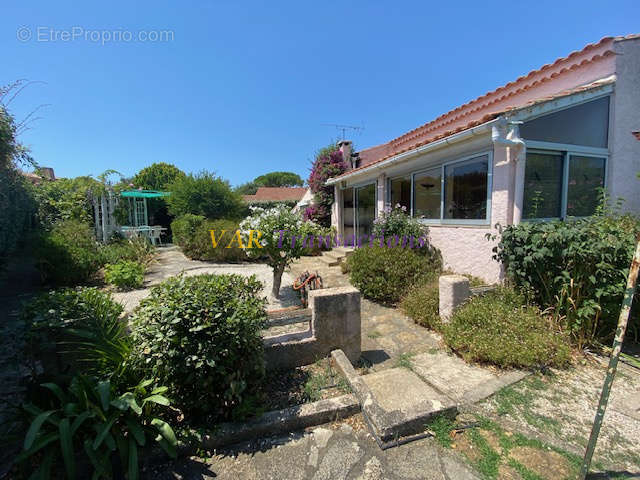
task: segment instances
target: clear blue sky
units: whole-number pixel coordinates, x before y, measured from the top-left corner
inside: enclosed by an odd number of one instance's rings
[[[272,170],[292,170],[306,178],[313,153],[339,135],[324,123],[364,125],[365,131],[351,136],[358,149],[382,143],[482,94],[607,35],[640,32],[640,0],[580,0],[509,2],[295,1],[130,1],[88,2],[4,0],[0,16],[0,86],[21,78],[45,82],[26,89],[10,106],[19,120],[40,104],[50,104],[22,137],[41,166],[53,166],[58,176],[96,175],[111,167],[128,176],[156,161],[172,162],[184,171],[212,170],[236,185]],[[93,41],[101,31],[172,31],[173,41],[123,41]],[[64,41],[65,32],[77,38]]]

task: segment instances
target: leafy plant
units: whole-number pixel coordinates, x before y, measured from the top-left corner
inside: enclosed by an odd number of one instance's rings
[[[21,317],[29,327],[28,338],[32,360],[40,362],[46,377],[61,378],[69,378],[79,373],[88,373],[103,376],[114,376],[119,375],[130,348],[126,330],[126,324],[119,319],[123,309],[121,305],[113,301],[109,295],[95,288],[54,290],[37,296],[23,308]]]
[[[439,283],[437,278],[411,287],[406,295],[401,300],[400,307],[406,315],[422,326],[436,330],[440,330],[439,303]]]
[[[37,259],[37,264],[45,280],[58,285],[75,285],[86,282],[98,269],[100,265],[100,260],[98,248],[93,231],[89,224],[76,220],[63,220],[56,224],[50,232],[45,232],[41,237],[35,249],[35,255]]]
[[[266,210],[254,207],[251,215],[240,224],[246,244],[252,248],[246,248],[246,254],[251,258],[266,257],[266,263],[272,267],[274,273],[272,295],[278,299],[282,275],[286,267],[306,252],[310,237],[313,243],[323,232],[320,226],[312,222],[304,222],[299,214],[293,212],[285,206],[279,206]],[[257,243],[251,243],[251,230]],[[261,237],[255,236],[258,231]]]
[[[570,360],[570,350],[567,336],[556,325],[552,319],[543,316],[537,307],[527,305],[524,295],[511,288],[501,287],[480,297],[475,297],[455,311],[449,324],[443,326],[444,339],[448,346],[458,353],[467,361],[488,362],[504,367],[515,367],[534,368],[546,366],[564,367]]]
[[[126,471],[128,480],[137,479],[139,472],[138,449],[147,445],[148,439],[156,441],[171,457],[175,458],[177,441],[172,428],[164,421],[153,414],[158,406],[169,407],[170,401],[163,394],[167,391],[166,387],[150,388],[153,382],[146,379],[134,387],[121,393],[116,390],[109,380],[100,381],[92,377],[76,376],[67,389],[53,383],[41,384],[45,398],[40,398],[38,404],[30,403],[23,406],[29,425],[18,461],[22,462],[42,456],[33,478],[51,478],[58,470],[63,470],[69,479],[86,478],[81,468],[81,459],[91,466],[93,479],[113,478],[113,458],[117,451],[121,468]]]
[[[426,239],[428,232],[428,228],[417,220],[406,213],[406,207],[398,205],[392,208],[390,207],[385,208],[384,212],[374,220],[373,230],[372,235],[380,240],[384,238],[385,244],[401,244],[403,240],[408,242],[413,238],[417,247],[419,238]],[[425,240],[424,245],[428,251],[429,245]]]
[[[394,304],[400,301],[409,288],[434,278],[441,272],[441,261],[437,251],[433,250],[431,255],[418,254],[412,249],[399,247],[391,248],[374,246],[358,248],[347,260],[351,283],[367,298],[386,304]]]
[[[171,192],[170,196],[166,198],[169,213],[175,218],[186,214],[200,215],[210,219],[231,218],[236,218],[240,215],[244,208],[240,195],[232,191],[228,182],[210,172],[203,171],[195,175],[191,174],[178,177],[167,187]]]
[[[535,302],[543,308],[549,310],[560,324],[571,333],[572,340],[579,348],[613,336],[637,234],[640,230],[640,221],[628,215],[619,215],[601,206],[594,217],[579,220],[542,222],[526,222],[502,229],[500,242],[494,250],[496,259],[504,264],[508,278],[516,285],[528,291]],[[637,320],[630,328],[638,328]]]
[[[189,277],[174,277],[153,288],[149,297],[143,300],[131,319],[133,348],[132,353],[132,366],[141,376],[158,378],[160,382],[170,388],[179,406],[196,418],[227,418],[246,396],[251,395],[264,374],[263,346],[261,332],[266,320],[265,301],[257,296],[263,287],[255,278],[236,275],[214,275],[209,274]]]
[[[316,209],[313,216],[306,217],[324,226],[329,226],[330,222],[329,216],[331,205],[333,202],[333,186],[327,186],[325,183],[327,179],[341,174],[346,171],[349,167],[348,163],[344,160],[342,152],[338,149],[337,145],[331,145],[320,150],[316,155],[308,180],[309,187],[315,198]],[[306,214],[310,215],[311,211]]]
[[[109,264],[105,265],[105,278],[106,282],[113,285],[122,290],[126,290],[139,288],[143,285],[145,266],[135,261],[124,260],[114,264]]]
[[[192,259],[220,262],[239,262],[248,259],[245,251],[234,239],[235,232],[239,230],[239,224],[231,220],[208,220],[200,216],[187,214],[174,220],[171,225],[173,233],[174,242],[180,246],[184,254]],[[217,246],[213,247],[212,230],[214,235]]]
[[[157,162],[140,170],[134,177],[132,181],[134,186],[149,190],[153,190],[164,191],[168,189],[169,185],[177,179],[185,176],[184,172],[173,165],[163,162]]]
[[[100,263],[104,265],[116,263],[123,261],[131,261],[146,265],[150,263],[155,253],[155,248],[148,239],[142,236],[135,236],[126,239],[122,238],[116,238],[108,243],[99,246],[99,251]]]

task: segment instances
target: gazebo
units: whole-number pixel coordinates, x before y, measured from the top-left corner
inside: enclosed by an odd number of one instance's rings
[[[96,235],[99,240],[106,241],[117,230],[125,236],[138,235],[143,235],[149,238],[154,244],[159,241],[162,233],[166,229],[160,226],[149,226],[148,221],[148,215],[147,198],[160,198],[169,196],[170,192],[151,190],[125,190],[118,194],[111,191],[106,195],[101,196],[99,202],[94,197],[94,203]],[[128,215],[128,225],[118,225],[114,216],[114,211],[121,198],[129,202]]]

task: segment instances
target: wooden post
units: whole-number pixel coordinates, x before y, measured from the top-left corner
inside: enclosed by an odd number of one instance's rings
[[[629,275],[620,313],[618,324],[609,363],[595,418],[587,448],[583,461],[579,478],[584,480],[589,470],[595,448],[606,409],[613,381],[615,376],[628,321],[636,286],[638,274],[640,267],[640,235],[638,235],[636,250],[631,265]]]

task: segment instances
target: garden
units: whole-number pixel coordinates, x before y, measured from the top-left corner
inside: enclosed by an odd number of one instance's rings
[[[23,400],[15,405],[6,438],[21,446],[11,472],[18,478],[138,478],[144,461],[160,452],[173,457],[204,429],[209,430],[220,422],[241,420],[263,412],[343,394],[349,387],[322,357],[315,364],[282,372],[266,372],[263,351],[263,332],[269,327],[264,286],[253,276],[230,274],[176,275],[156,285],[130,314],[126,314],[113,295],[142,288],[149,268],[154,268],[160,251],[143,236],[115,234],[104,242],[96,241],[92,198],[100,194],[134,188],[169,191],[172,195],[149,202],[149,217],[169,228],[175,245],[190,259],[219,264],[266,264],[272,269],[271,297],[279,297],[284,270],[299,256],[318,254],[319,248],[293,240],[293,235],[328,235],[330,231],[292,211],[288,204],[249,209],[229,183],[211,172],[186,174],[169,164],[153,164],[127,180],[113,170],[100,176],[46,181],[32,186],[19,174],[18,168],[32,162],[26,151],[16,142],[12,117],[2,111],[10,142],[1,173],[12,182],[0,185],[15,202],[2,211],[2,256],[5,266],[16,252],[28,252],[34,259],[45,289],[35,293],[19,315],[24,328],[25,347],[18,360],[28,369]],[[275,177],[261,176],[256,182],[293,181],[279,171]],[[257,248],[247,249],[256,231],[264,232]],[[116,208],[116,218],[127,218],[126,204]],[[223,244],[215,248],[216,233]]]

